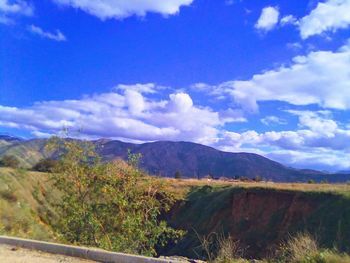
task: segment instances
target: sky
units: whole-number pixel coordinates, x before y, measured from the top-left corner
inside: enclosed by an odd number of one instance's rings
[[[67,129],[72,136],[90,139],[109,138],[138,143],[163,140],[196,142],[231,152],[254,152],[292,167],[334,171],[350,169],[350,0],[279,0],[95,0],[0,0],[0,134],[9,134],[26,138],[46,138]]]

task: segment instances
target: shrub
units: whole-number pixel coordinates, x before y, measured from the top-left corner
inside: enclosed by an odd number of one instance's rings
[[[180,171],[176,171],[174,175],[174,178],[177,179],[181,179],[182,177],[182,175]]]
[[[4,155],[0,161],[0,166],[15,168],[18,168],[20,163],[18,159],[17,158],[13,156],[5,155],[5,157]]]
[[[138,156],[130,156],[129,161],[130,165],[121,161],[116,161],[109,163],[102,162],[94,150],[93,145],[87,142],[56,139],[51,139],[50,146],[61,153],[60,160],[51,176],[52,183],[62,194],[60,201],[57,205],[59,216],[55,226],[63,237],[69,242],[129,253],[149,255],[156,255],[155,246],[165,246],[168,241],[177,239],[182,233],[171,228],[163,221],[158,220],[161,211],[168,210],[173,200],[161,190],[161,187],[154,178],[144,176],[137,168]]]
[[[36,164],[32,167],[32,170],[40,172],[52,172],[57,164],[58,164],[58,161],[56,160],[51,159],[47,158],[48,159],[43,159],[41,160]]]
[[[207,236],[199,237],[200,241],[205,257],[208,262],[218,263],[243,262],[249,262],[242,259],[244,251],[241,247],[239,241],[235,241],[231,236],[226,236],[222,233],[220,234],[216,233],[212,233]]]
[[[285,263],[286,262],[303,262],[304,259],[313,257],[317,255],[319,250],[317,243],[309,234],[304,233],[300,233],[295,236],[291,237],[285,242],[282,243],[277,253],[279,259],[283,259]]]

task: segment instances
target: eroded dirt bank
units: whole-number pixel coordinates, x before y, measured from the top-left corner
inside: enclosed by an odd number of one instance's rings
[[[161,253],[170,255],[175,254],[193,258],[201,256],[203,252],[201,248],[198,236],[203,236],[215,233],[230,235],[235,239],[240,241],[241,247],[245,249],[245,256],[256,258],[268,255],[280,241],[296,232],[309,232],[317,238],[322,246],[333,248],[335,245],[339,250],[350,251],[350,199],[347,195],[332,193],[277,190],[272,189],[254,188],[247,189],[238,187],[215,187],[206,186],[195,188],[190,192],[185,200],[178,202],[167,216],[168,222],[174,227],[187,230],[187,235],[177,244],[172,244]]]

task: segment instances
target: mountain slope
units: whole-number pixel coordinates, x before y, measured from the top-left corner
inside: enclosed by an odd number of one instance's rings
[[[210,147],[198,144],[186,142],[156,142],[137,145],[133,144],[128,144],[117,141],[109,141],[97,147],[100,154],[110,160],[120,155],[125,160],[127,149],[130,149],[133,153],[142,153],[142,161],[141,166],[152,174],[164,176],[168,177],[172,177],[176,171],[180,171],[183,176],[190,177],[203,177],[210,174],[216,177],[239,177],[241,176],[253,178],[257,176],[277,180],[289,175],[291,171],[287,168],[280,164],[258,155],[247,153],[234,153],[222,152]]]
[[[142,153],[141,167],[150,174],[168,177],[173,177],[177,170],[185,177],[202,178],[210,174],[215,177],[225,177],[229,178],[244,177],[253,179],[257,177],[278,182],[284,182],[307,181],[311,179],[317,181],[326,180],[330,182],[344,182],[350,180],[350,175],[344,174],[333,175],[311,170],[299,170],[287,167],[277,162],[268,159],[259,155],[250,153],[235,153],[223,152],[210,147],[194,143],[186,142],[177,142],[163,141],[140,144],[135,144],[112,140],[98,140],[93,142],[96,146],[97,151],[104,160],[108,161],[119,158],[126,160],[128,149],[133,153]],[[18,140],[6,141],[0,139],[0,156],[7,155],[13,155],[17,157],[25,167],[30,167],[43,158],[48,157],[45,149],[46,139]]]

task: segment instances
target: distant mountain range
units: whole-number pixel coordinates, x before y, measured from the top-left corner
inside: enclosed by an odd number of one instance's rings
[[[101,140],[92,141],[95,145],[98,152],[104,160],[108,161],[119,158],[126,160],[128,149],[133,153],[142,153],[141,167],[150,174],[159,176],[172,177],[178,170],[184,177],[199,178],[211,175],[217,178],[223,177],[228,178],[233,178],[244,177],[252,179],[258,177],[277,182],[303,182],[311,180],[318,181],[326,180],[329,182],[345,182],[350,181],[350,174],[338,173],[340,174],[330,174],[312,170],[299,170],[288,167],[259,155],[250,153],[233,153],[220,151],[210,147],[199,144],[188,142],[178,142],[162,141],[140,144],[135,144],[112,140],[101,139]],[[0,135],[0,157],[4,155],[12,155],[18,158],[23,166],[27,167],[31,167],[41,159],[49,157],[44,149],[48,139],[35,139],[25,140],[14,137]]]

